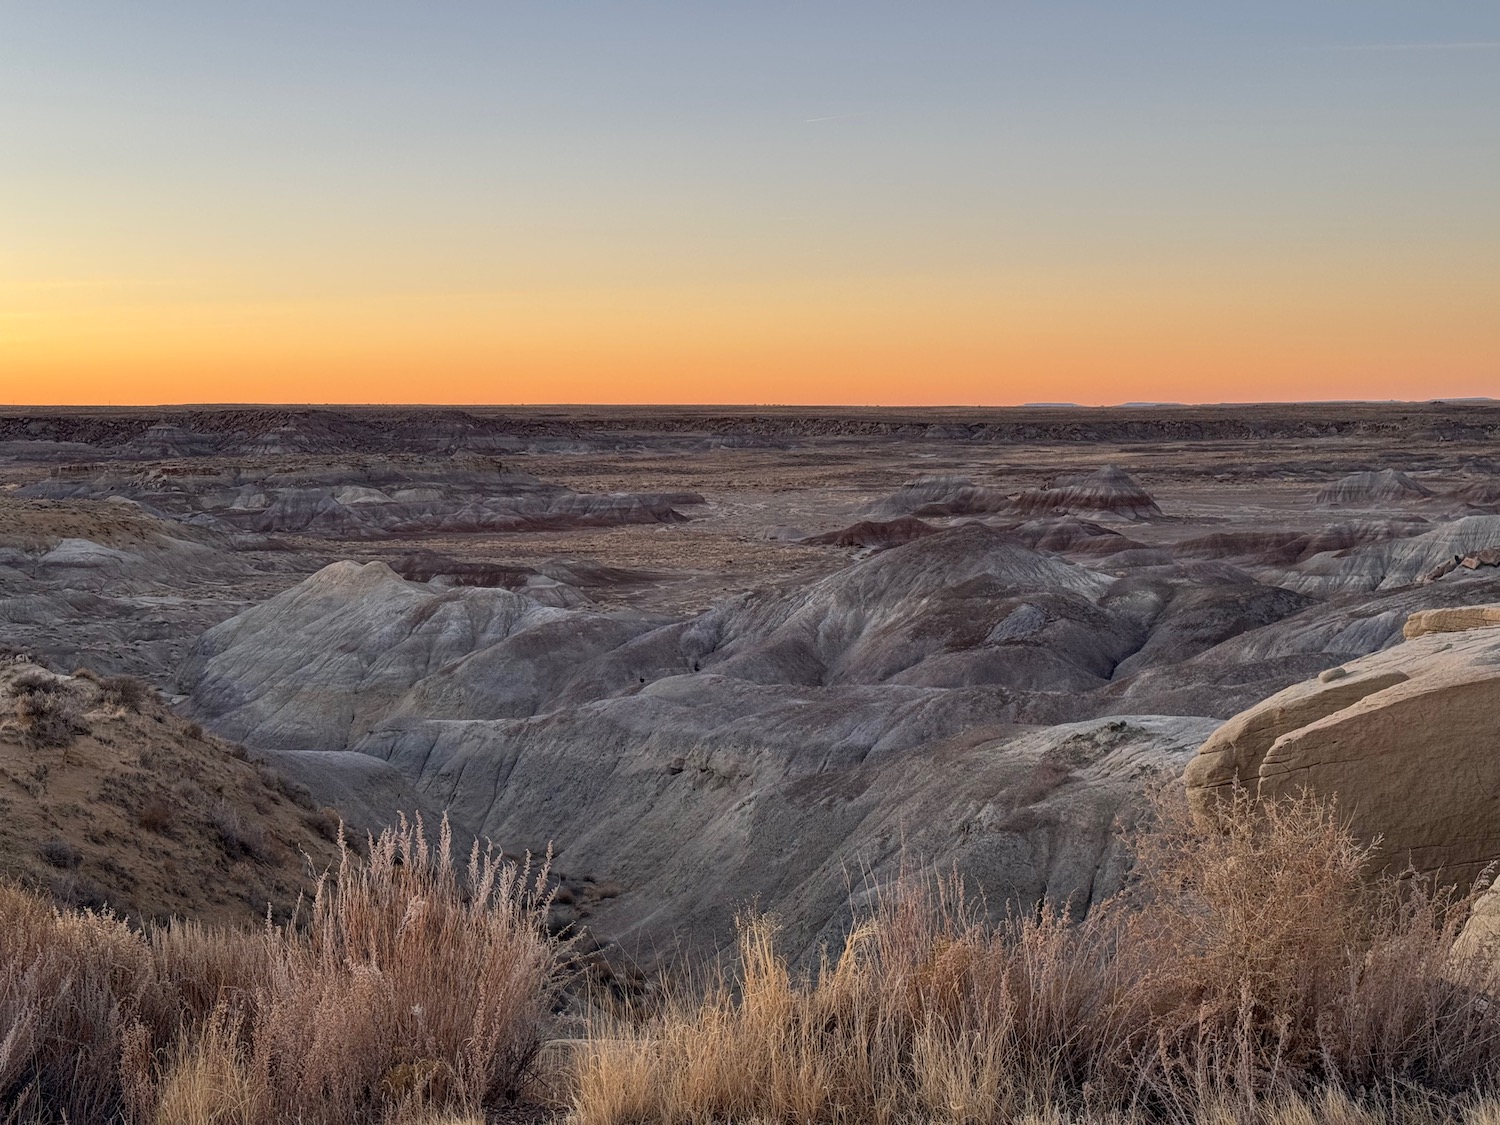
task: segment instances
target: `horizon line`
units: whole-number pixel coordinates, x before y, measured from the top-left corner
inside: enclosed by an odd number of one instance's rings
[[[1206,401],[1127,401],[1115,403],[1030,402],[1003,404],[950,403],[938,404],[882,403],[831,403],[809,404],[783,403],[644,402],[636,403],[592,402],[399,402],[311,401],[291,402],[255,401],[233,402],[54,403],[0,403],[0,412],[22,411],[137,410],[256,410],[273,409],[506,410],[729,410],[829,411],[848,410],[978,411],[1036,410],[1186,409],[1270,406],[1429,406],[1500,403],[1500,396],[1428,396],[1420,399],[1257,399]]]

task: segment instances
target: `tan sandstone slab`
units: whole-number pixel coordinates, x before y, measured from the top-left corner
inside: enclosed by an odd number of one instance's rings
[[[1345,676],[1296,684],[1230,720],[1205,743],[1184,774],[1193,809],[1206,815],[1236,782],[1272,798],[1308,791],[1336,796],[1345,819],[1360,838],[1376,843],[1379,862],[1388,869],[1414,868],[1459,883],[1469,882],[1500,855],[1500,627],[1500,606],[1416,614],[1404,644],[1350,663]]]

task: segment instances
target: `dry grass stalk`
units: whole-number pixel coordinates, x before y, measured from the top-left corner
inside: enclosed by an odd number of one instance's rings
[[[1250,1121],[1443,1119],[1455,1103],[1500,1085],[1500,1011],[1451,963],[1450,950],[1467,902],[1427,895],[1415,884],[1366,877],[1366,854],[1340,829],[1335,812],[1307,799],[1266,807],[1240,795],[1215,834],[1197,832],[1178,808],[1164,802],[1159,826],[1144,839],[1135,884],[1077,925],[1048,910],[997,925],[986,923],[952,884],[900,884],[817,972],[795,975],[774,947],[774,925],[760,918],[742,926],[737,974],[642,1025],[600,1027],[581,1057],[574,1102],[577,1125],[622,1125],[627,1122],[1012,1122],[1036,1115],[1062,1120]]]

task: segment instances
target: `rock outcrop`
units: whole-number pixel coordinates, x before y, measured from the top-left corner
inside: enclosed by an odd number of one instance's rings
[[[1419,580],[1419,584],[1429,584],[1456,572],[1469,571],[1476,571],[1482,568],[1500,567],[1500,547],[1489,547],[1461,556],[1455,556],[1430,570]]]
[[[1230,787],[1243,784],[1264,797],[1277,798],[1307,790],[1336,797],[1343,817],[1360,838],[1375,843],[1380,864],[1391,870],[1410,868],[1465,886],[1500,857],[1500,757],[1493,752],[1495,718],[1500,706],[1500,606],[1430,611],[1409,621],[1405,643],[1284,690],[1229,721],[1207,741],[1187,767],[1185,777],[1190,803],[1207,817]]]
[[[1433,633],[1465,632],[1474,629],[1500,625],[1500,606],[1466,606],[1419,611],[1411,615],[1403,627],[1403,635],[1409,639]]]
[[[677,509],[704,503],[697,493],[580,493],[527,474],[509,471],[488,457],[466,454],[443,459],[369,458],[358,464],[302,464],[270,471],[245,468],[151,470],[132,473],[116,465],[74,474],[59,474],[20,489],[21,497],[47,500],[123,498],[148,511],[216,531],[360,539],[485,532],[536,531],[682,522],[687,518]]]

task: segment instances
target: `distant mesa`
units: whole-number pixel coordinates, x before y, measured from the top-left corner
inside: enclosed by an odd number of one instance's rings
[[[1500,510],[1500,479],[1489,479],[1476,482],[1461,489],[1454,493],[1454,498],[1472,507],[1488,510]]]
[[[1415,514],[1407,514],[1384,520],[1357,520],[1329,525],[1313,531],[1275,530],[1232,531],[1216,532],[1182,541],[1174,549],[1179,556],[1206,559],[1234,558],[1246,563],[1269,566],[1295,566],[1319,554],[1341,552],[1368,544],[1420,535],[1434,528],[1427,520]]]
[[[938,528],[912,516],[903,516],[887,521],[861,521],[843,529],[806,537],[801,540],[805,544],[863,548],[883,548],[901,545],[938,532]]]
[[[1315,502],[1320,507],[1369,507],[1384,504],[1416,501],[1431,498],[1434,493],[1399,470],[1386,469],[1380,471],[1352,473],[1318,491]]]
[[[1033,549],[1050,553],[1095,556],[1115,555],[1125,551],[1141,549],[1144,545],[1099,524],[1069,515],[1060,517],[1046,517],[999,529]]]
[[[872,516],[898,516],[937,517],[987,514],[1010,510],[1011,496],[1003,490],[977,485],[967,477],[943,475],[917,477],[869,509]]]
[[[1028,490],[1016,495],[1001,489],[977,484],[962,476],[927,476],[912,480],[870,508],[869,515],[888,517],[906,515],[922,518],[977,516],[1010,512],[1028,517],[1061,516],[1076,513],[1113,515],[1135,520],[1158,518],[1163,514],[1152,496],[1124,470],[1111,464],[1090,473],[1060,476],[1041,488]]]
[[[192,432],[174,424],[160,421],[127,443],[126,448],[131,456],[162,459],[210,455],[219,442],[215,435]]]
[[[100,500],[123,497],[152,512],[212,531],[370,539],[430,534],[556,530],[687,521],[678,508],[701,506],[705,499],[695,492],[583,494],[523,473],[508,472],[486,456],[468,455],[424,460],[371,457],[352,467],[296,463],[279,469],[253,465],[218,465],[167,474],[155,469],[142,473],[83,467],[76,473],[58,474],[16,490],[21,498],[44,500]],[[288,428],[265,435],[276,442],[293,441]]]
[[[1117,466],[1109,465],[1090,473],[1058,477],[1046,487],[1023,492],[1011,502],[1014,509],[1028,515],[1084,511],[1112,514],[1131,519],[1149,519],[1162,517],[1162,512],[1152,496],[1124,470]]]

